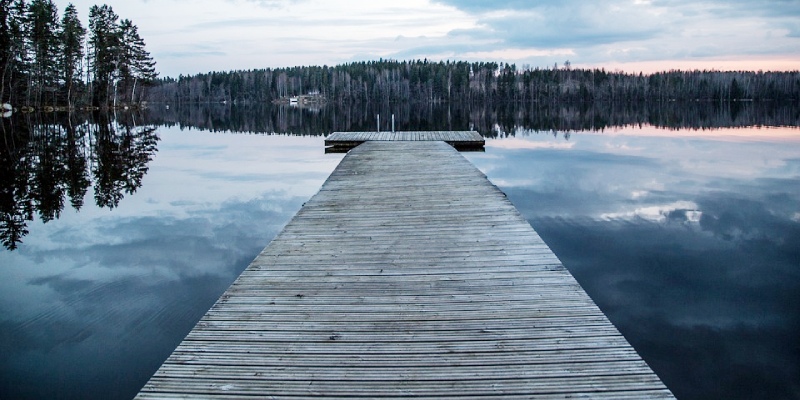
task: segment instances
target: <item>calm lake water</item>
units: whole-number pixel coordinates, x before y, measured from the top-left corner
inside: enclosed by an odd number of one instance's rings
[[[327,110],[253,112],[197,110],[181,113],[85,120],[3,121],[5,148],[0,161],[3,226],[0,230],[6,249],[0,249],[0,398],[131,399],[223,291],[322,184],[344,155],[324,153],[322,135],[333,129],[371,129],[371,110],[353,114]],[[746,128],[747,123],[726,124],[737,128],[693,129],[660,128],[649,125],[622,128],[604,125],[588,131],[532,130],[525,110],[505,113],[430,110],[399,113],[398,129],[478,129],[488,137],[486,152],[464,155],[505,192],[601,308],[679,399],[800,399],[800,128]],[[559,124],[577,120],[572,113],[560,114]],[[253,134],[278,131],[301,135]],[[717,111],[720,120],[737,120]]]

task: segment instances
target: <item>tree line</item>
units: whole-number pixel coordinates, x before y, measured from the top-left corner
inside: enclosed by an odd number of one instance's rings
[[[81,24],[76,7],[70,3],[61,17],[53,0],[0,0],[0,101],[21,108],[70,108],[78,106],[117,107],[126,104],[137,104],[145,97],[143,87],[153,83],[157,75],[154,60],[145,48],[145,43],[132,21],[120,18],[109,5],[93,6],[89,11],[89,24],[88,29]]]
[[[268,102],[309,93],[319,93],[329,101],[344,104],[379,102],[413,102],[417,103],[460,102],[464,103],[531,102],[541,103],[611,101],[633,102],[648,101],[697,100],[710,101],[765,100],[784,101],[800,99],[800,72],[728,71],[671,71],[649,74],[638,74],[600,69],[573,69],[569,62],[549,68],[519,68],[511,63],[417,60],[411,61],[380,60],[367,62],[357,62],[333,66],[317,66],[213,72],[159,79],[147,98],[152,101],[186,103],[251,103]]]

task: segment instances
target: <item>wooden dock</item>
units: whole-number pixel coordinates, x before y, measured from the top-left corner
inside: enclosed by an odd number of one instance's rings
[[[477,131],[415,131],[411,132],[403,131],[395,132],[335,132],[326,137],[325,141],[325,145],[329,152],[345,152],[367,141],[442,141],[449,144],[458,150],[463,151],[479,151],[483,150],[485,144],[485,140]]]
[[[351,150],[321,188],[219,299],[138,394],[137,398],[430,398],[610,398],[617,399],[672,398],[672,394],[619,333],[500,190],[450,146],[440,141],[369,142]]]

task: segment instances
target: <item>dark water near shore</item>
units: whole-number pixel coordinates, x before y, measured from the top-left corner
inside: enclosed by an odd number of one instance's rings
[[[335,130],[374,130],[379,112],[386,130],[394,113],[398,130],[477,129],[488,138],[486,152],[464,154],[510,198],[608,316],[679,398],[800,399],[800,129],[798,105],[757,104],[578,105],[479,108],[441,104],[420,108],[384,105],[355,108],[298,109],[263,107],[154,107],[148,113],[105,116],[30,115],[2,120],[4,142],[0,151],[0,236],[5,247],[0,254],[0,398],[124,399],[132,397],[228,285],[321,185],[343,155],[324,154],[322,135]]]

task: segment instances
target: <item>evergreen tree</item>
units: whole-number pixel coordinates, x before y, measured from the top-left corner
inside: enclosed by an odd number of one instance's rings
[[[136,103],[136,93],[137,85],[141,83],[149,84],[156,79],[155,62],[145,48],[145,43],[138,33],[138,28],[129,20],[125,19],[120,24],[120,28],[123,48],[124,60],[121,67],[122,78],[126,81],[126,85],[131,87],[130,97],[129,98],[132,103]]]
[[[88,31],[81,24],[76,7],[71,3],[67,6],[61,19],[53,0],[0,0],[0,99],[3,103],[10,102],[19,107],[27,106],[58,105],[60,101],[71,107],[76,100],[87,99],[96,106],[106,106],[113,101],[116,105],[119,84],[123,85],[122,97],[128,94],[128,100],[139,101],[137,89],[150,84],[157,76],[153,59],[145,49],[145,44],[136,27],[130,20],[120,20],[109,5],[93,6],[90,10]],[[88,87],[88,91],[81,78],[85,69]],[[84,51],[88,32],[89,49]]]
[[[52,0],[34,0],[29,4],[27,21],[29,28],[28,32],[33,57],[31,83],[33,90],[33,101],[37,104],[43,104],[45,100],[44,95],[50,93],[51,101],[55,104],[55,95],[57,88],[58,76],[59,30],[58,10]]]
[[[83,49],[86,32],[79,19],[76,7],[70,3],[65,10],[61,25],[60,40],[61,44],[60,71],[66,93],[65,94],[67,106],[72,106],[73,88],[75,84],[80,82],[81,69],[84,53]]]
[[[13,17],[12,12],[12,4],[11,0],[0,0],[0,102],[3,103],[7,102],[10,95],[10,76],[13,57],[13,53],[12,44],[14,39],[11,26]]]
[[[30,94],[28,82],[28,78],[30,71],[30,56],[28,35],[27,14],[28,6],[24,0],[17,0],[12,3],[8,0],[0,0],[0,10],[3,30],[0,34],[2,45],[2,70],[2,87],[0,91],[2,100],[11,103],[23,102],[28,100]]]
[[[94,5],[90,10],[89,19],[89,39],[90,49],[88,54],[93,86],[92,93],[92,103],[97,106],[102,105],[107,105],[111,96],[110,90],[118,77],[122,54],[120,30],[117,23],[118,17],[109,5],[98,6]]]

